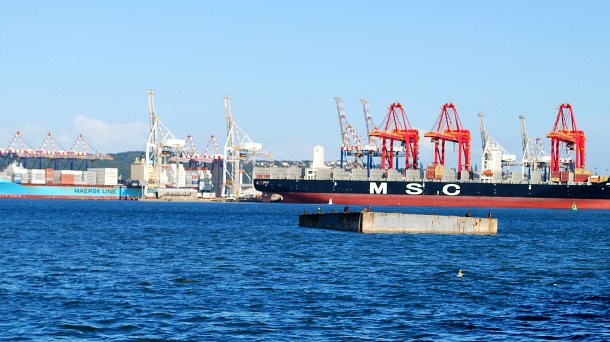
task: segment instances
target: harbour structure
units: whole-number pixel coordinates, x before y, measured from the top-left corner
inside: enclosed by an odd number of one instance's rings
[[[227,133],[226,142],[224,146],[223,161],[222,197],[234,200],[257,197],[256,191],[253,185],[252,177],[241,167],[246,162],[256,163],[257,158],[261,156],[270,157],[270,155],[263,150],[262,144],[254,141],[248,135],[237,123],[232,114],[231,107],[231,97],[227,95],[224,98],[225,107],[226,129]]]
[[[545,150],[541,138],[531,139],[527,132],[524,115],[519,116],[522,141],[522,154],[521,171],[526,179],[531,179],[532,172],[536,173],[541,170],[547,170],[549,167],[551,158]]]
[[[370,133],[379,128],[374,124],[372,115],[370,112],[368,101],[363,98],[360,100],[363,108],[364,117],[366,125],[367,135],[369,140],[368,141],[369,150],[376,152],[378,151],[378,145],[375,137],[370,134]]]
[[[487,131],[484,120],[484,116],[483,112],[478,114],[480,125],[481,139],[483,152],[481,165],[482,169],[480,176],[480,180],[483,182],[497,182],[502,180],[505,176],[503,173],[503,168],[512,166],[517,163],[516,155],[510,153],[495,140],[492,137]]]
[[[185,171],[185,179],[184,184],[180,183],[177,187],[194,189],[198,191],[198,196],[207,198],[220,197],[222,188],[213,184],[221,184],[222,176],[223,160],[224,156],[220,151],[218,143],[214,134],[211,134],[204,148],[202,153],[198,152],[194,137],[190,134],[185,139],[186,143],[184,147],[178,149],[176,154],[168,160],[176,165],[182,164]]]
[[[401,155],[405,158],[404,170],[415,170],[418,168],[419,136],[418,130],[412,128],[401,103],[392,103],[387,114],[382,121],[378,128],[373,129],[369,134],[370,137],[377,137],[381,142],[381,165],[382,169],[399,169],[398,160]]]
[[[349,157],[353,158],[352,162],[356,167],[362,165],[362,159],[368,147],[363,144],[363,139],[355,130],[352,125],[348,123],[343,103],[341,98],[337,96],[335,98],[339,122],[341,142],[340,153],[340,167],[344,168],[344,163]]]
[[[131,167],[131,179],[139,182],[143,188],[145,197],[160,198],[166,197],[178,199],[195,199],[199,197],[214,197],[212,182],[212,171],[208,169],[207,165],[218,168],[222,167],[222,158],[214,135],[211,136],[203,153],[198,153],[193,136],[189,134],[185,139],[178,139],[172,132],[161,120],[155,109],[154,96],[154,90],[147,90],[150,129],[143,156],[135,160]],[[214,148],[213,152],[209,153],[210,146]]]
[[[26,140],[22,133],[18,130],[6,148],[0,148],[0,158],[3,164],[10,164],[14,161],[18,160],[26,166],[36,166],[40,168],[54,167],[55,169],[62,168],[67,168],[72,169],[79,168],[81,163],[86,167],[92,162],[96,160],[111,160],[112,156],[101,153],[91,145],[82,133],[78,135],[72,146],[68,149],[62,146],[56,139],[52,132],[48,132],[39,146],[35,147]]]
[[[552,132],[547,135],[555,146],[552,150],[551,170],[545,167],[545,159],[541,147],[536,155],[528,149],[532,147],[529,137],[525,137],[522,129],[522,138],[524,145],[523,167],[527,167],[528,173],[517,171],[506,172],[497,169],[508,165],[519,166],[516,157],[508,157],[499,144],[493,142],[482,128],[483,148],[487,147],[488,156],[483,157],[492,172],[487,178],[481,173],[470,168],[470,131],[461,126],[455,105],[447,103],[443,107],[432,131],[423,134],[435,143],[434,163],[423,170],[384,168],[367,171],[356,168],[349,170],[333,168],[318,169],[312,168],[279,170],[272,168],[255,168],[255,187],[269,198],[274,194],[281,196],[285,202],[300,203],[322,203],[376,205],[492,207],[570,208],[575,204],[581,209],[610,209],[610,184],[607,176],[592,175],[584,166],[584,132],[576,129],[572,107],[562,103]],[[452,141],[458,144],[458,170],[444,168],[445,141]],[[569,156],[575,152],[579,153],[578,157]]]
[[[458,149],[458,155],[457,176],[461,179],[468,179],[471,168],[470,162],[471,158],[470,142],[471,140],[470,131],[463,128],[455,105],[452,103],[445,103],[441,109],[441,112],[436,120],[431,131],[425,132],[424,137],[429,137],[434,144],[434,160],[432,164],[427,167],[425,175],[427,179],[441,179],[444,173],[446,152],[446,141],[457,143]]]
[[[198,151],[194,136],[190,134],[184,139],[178,139],[161,120],[155,109],[154,100],[154,91],[147,90],[148,99],[150,130],[145,154],[132,163],[131,178],[139,181],[145,188],[145,194],[152,198],[189,199],[205,198],[210,199],[240,200],[256,198],[257,194],[252,184],[251,172],[246,171],[243,164],[254,163],[261,156],[268,157],[261,144],[253,141],[237,123],[231,111],[231,96],[224,96],[226,127],[226,141],[222,149],[213,133],[202,152]]]
[[[585,160],[586,153],[585,148],[585,133],[577,128],[576,122],[571,104],[565,103],[560,105],[552,131],[547,134],[547,137],[551,139],[551,159],[550,163],[551,179],[555,181],[566,182],[573,176],[575,182],[582,182],[588,180],[592,173],[586,169]],[[570,172],[574,172],[571,176]]]
[[[226,143],[222,151],[214,134],[211,135],[203,151],[199,153],[194,137],[190,134],[184,139],[177,138],[162,121],[156,111],[153,90],[147,90],[149,126],[149,133],[143,154],[132,162],[129,184],[104,184],[86,183],[91,177],[86,175],[90,163],[95,160],[111,159],[110,155],[101,154],[80,134],[70,150],[63,148],[49,131],[40,147],[35,148],[25,140],[22,134],[18,131],[7,148],[0,148],[0,169],[4,169],[4,173],[0,172],[0,178],[6,182],[1,187],[6,190],[0,197],[14,197],[80,198],[83,193],[88,198],[100,193],[116,193],[107,189],[98,192],[93,189],[71,189],[72,185],[89,187],[100,186],[118,186],[129,188],[129,191],[116,191],[117,196],[111,195],[104,197],[113,198],[118,197],[187,199],[208,198],[224,198],[232,200],[252,199],[258,196],[252,184],[251,173],[242,166],[247,163],[255,164],[258,156],[271,156],[262,150],[262,144],[254,142],[239,126],[231,114],[230,97],[225,95],[225,110],[227,122],[227,132]],[[46,172],[43,184],[28,184],[32,172],[36,175]],[[58,185],[62,191],[49,187],[55,185],[53,175],[66,181]],[[40,192],[41,187],[37,185],[45,185],[45,191]],[[74,185],[66,180],[74,178]],[[96,169],[90,169],[93,174]],[[111,167],[107,172],[111,173]]]

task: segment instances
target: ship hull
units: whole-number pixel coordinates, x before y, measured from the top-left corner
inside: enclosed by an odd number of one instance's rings
[[[142,190],[139,188],[134,188],[119,186],[95,186],[45,185],[19,184],[11,182],[0,181],[0,198],[15,198],[38,199],[67,199],[90,200],[133,200],[142,197]]]
[[[462,196],[458,198],[453,197],[449,198],[444,196],[429,196],[425,195],[414,198],[403,195],[374,195],[323,193],[282,193],[284,203],[308,203],[323,204],[330,203],[334,204],[357,205],[396,206],[427,206],[450,207],[478,207],[501,208],[569,208],[576,204],[577,208],[582,209],[610,209],[610,200],[572,199],[544,199],[515,197],[511,198],[507,198],[476,196]]]
[[[281,195],[285,203],[327,203],[351,205],[400,206],[482,207],[499,208],[571,208],[575,203],[578,209],[610,209],[610,187],[607,183],[574,185],[556,184],[526,184],[462,182],[351,181],[267,179],[255,179],[255,188],[265,193]]]

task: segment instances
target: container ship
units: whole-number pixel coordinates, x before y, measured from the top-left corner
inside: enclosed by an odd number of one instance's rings
[[[142,197],[142,188],[138,186],[118,185],[118,170],[114,168],[90,168],[86,171],[43,169],[25,169],[18,162],[9,165],[4,171],[0,172],[0,198],[60,199],[113,200],[135,200]]]
[[[420,133],[412,128],[400,103],[393,103],[386,117],[379,127],[369,129],[369,146],[358,145],[348,140],[354,129],[346,123],[342,105],[336,97],[342,133],[342,139],[340,167],[329,167],[324,163],[323,148],[319,146],[314,147],[314,157],[310,167],[259,167],[254,170],[254,187],[263,194],[263,200],[271,200],[275,194],[285,203],[327,203],[351,205],[415,206],[539,208],[610,209],[610,177],[594,175],[585,168],[585,136],[583,131],[577,129],[571,104],[561,104],[552,132],[546,136],[551,139],[551,154],[546,154],[539,139],[534,143],[526,134],[524,116],[520,116],[523,150],[523,159],[519,162],[487,134],[483,115],[479,114],[483,152],[481,169],[478,173],[470,168],[470,132],[462,127],[454,105],[446,102],[432,130],[424,134],[434,145],[434,162],[424,168],[418,163]],[[456,169],[445,167],[445,142],[454,142],[457,146],[458,164]],[[343,166],[344,158],[355,157],[350,170]],[[371,168],[374,156],[381,158],[379,168]],[[370,118],[363,99],[365,118]],[[358,157],[367,160],[357,164]]]
[[[358,172],[349,173],[341,170],[332,170],[292,169],[276,169],[268,171],[257,169],[258,174],[254,181],[255,188],[264,194],[263,198],[271,198],[272,194],[280,195],[284,203],[305,203],[358,205],[476,207],[533,208],[567,208],[576,207],[580,209],[610,209],[610,184],[607,177],[592,177],[591,182],[585,183],[567,183],[512,181],[485,183],[479,180],[451,181],[418,179],[414,178],[406,179],[399,174],[392,175],[384,173],[378,177],[373,177],[358,180]],[[309,178],[303,177],[307,173]]]

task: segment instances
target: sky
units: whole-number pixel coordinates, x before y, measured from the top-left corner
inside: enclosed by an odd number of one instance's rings
[[[223,146],[226,132],[223,95],[230,95],[233,116],[240,127],[275,159],[292,160],[312,159],[314,145],[323,145],[327,160],[338,159],[341,138],[334,96],[342,97],[349,123],[363,136],[367,134],[360,99],[367,98],[375,123],[380,124],[392,102],[402,102],[412,125],[419,130],[422,141],[420,159],[425,165],[433,160],[432,147],[422,134],[431,129],[445,101],[456,104],[463,126],[471,131],[473,164],[479,164],[482,152],[477,113],[484,113],[488,133],[508,151],[521,156],[519,115],[525,115],[529,136],[543,138],[547,152],[551,146],[546,134],[552,130],[560,103],[572,103],[578,127],[587,135],[587,168],[608,174],[609,113],[606,104],[610,90],[610,2],[604,1],[277,1],[16,1],[0,0],[0,146],[7,146],[18,129],[33,147],[39,146],[49,130],[65,148],[71,146],[80,132],[102,153],[144,150],[149,128],[146,89],[154,89],[156,113],[178,139],[191,134],[202,151],[212,133]]]

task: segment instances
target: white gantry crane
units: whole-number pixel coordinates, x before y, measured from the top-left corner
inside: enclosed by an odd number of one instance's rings
[[[363,107],[363,111],[366,125],[367,132],[367,136],[369,137],[368,145],[367,148],[371,150],[377,150],[377,146],[376,139],[375,137],[369,134],[378,128],[374,125],[372,116],[369,109],[368,102],[366,99],[362,98],[361,101]]]
[[[334,97],[336,104],[338,113],[341,137],[341,154],[340,167],[343,168],[343,161],[348,156],[355,156],[353,167],[360,167],[358,159],[363,155],[361,150],[363,147],[361,143],[362,139],[358,133],[355,130],[352,125],[347,122],[344,106],[340,97]]]
[[[185,139],[177,139],[173,134],[161,121],[155,110],[154,101],[154,90],[147,90],[149,110],[150,131],[148,140],[146,145],[145,158],[145,176],[146,180],[145,189],[152,188],[161,188],[165,186],[165,182],[161,167],[174,155],[176,151],[184,148],[186,144]],[[169,170],[173,170],[171,167]]]
[[[534,143],[528,135],[526,128],[524,115],[519,115],[522,141],[522,150],[523,154],[522,165],[522,171],[525,176],[526,167],[528,171],[544,169],[549,166],[551,158],[549,154],[545,152],[541,139],[537,138]]]
[[[494,182],[502,180],[502,175],[503,167],[515,165],[516,159],[516,155],[508,153],[502,146],[489,135],[486,129],[484,119],[484,113],[478,113],[480,123],[481,139],[483,151],[482,160],[481,177],[481,181],[486,182]]]
[[[237,200],[243,197],[250,197],[254,196],[254,189],[251,177],[241,167],[241,161],[252,161],[253,165],[256,163],[256,157],[264,153],[262,149],[262,144],[254,142],[237,124],[232,115],[231,108],[231,100],[230,96],[224,96],[225,110],[227,129],[227,136],[224,148],[223,169],[223,185],[222,196]],[[244,176],[249,179],[246,182]]]
[[[377,157],[381,156],[381,150],[380,146],[381,142],[380,142],[378,137],[372,136],[370,134],[379,129],[373,122],[373,118],[370,112],[368,101],[362,97],[361,102],[363,107],[363,111],[366,125],[368,139],[368,144],[361,148],[366,152],[367,156],[367,168],[371,169],[370,168],[373,161],[372,157]],[[400,150],[398,153],[400,154]]]

